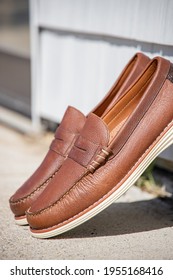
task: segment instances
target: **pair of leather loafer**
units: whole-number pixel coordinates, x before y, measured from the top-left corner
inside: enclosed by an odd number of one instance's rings
[[[158,57],[151,60],[139,52],[129,62],[116,82],[106,96],[92,112],[86,117],[76,109],[69,107],[66,112],[51,144],[47,155],[38,169],[10,199],[10,206],[15,216],[15,220],[19,224],[29,223],[32,236],[40,238],[47,238],[60,234],[73,228],[91,218],[104,209],[123,194],[138,178],[152,161],[173,142],[173,66],[168,60]]]

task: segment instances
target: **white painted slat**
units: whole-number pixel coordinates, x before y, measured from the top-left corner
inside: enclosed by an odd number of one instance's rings
[[[39,7],[38,24],[47,27],[53,27],[53,28],[69,30],[88,33],[101,34],[137,40],[145,42],[150,42],[168,45],[173,45],[173,1],[171,0],[128,0],[68,0],[43,0],[39,2]]]

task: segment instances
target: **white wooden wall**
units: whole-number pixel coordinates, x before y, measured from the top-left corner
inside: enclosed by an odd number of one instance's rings
[[[152,57],[156,55],[161,55],[173,61],[173,0],[167,0],[72,0],[30,0],[32,52],[32,110],[33,122],[37,125],[42,117],[59,123],[66,108],[69,104],[75,106],[87,114],[105,94],[109,89],[122,69],[131,57],[137,51],[141,51]],[[173,157],[173,150],[168,153]]]

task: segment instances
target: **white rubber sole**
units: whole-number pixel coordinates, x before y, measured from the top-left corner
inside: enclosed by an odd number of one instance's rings
[[[16,224],[21,226],[26,225],[28,225],[28,222],[26,218],[15,218],[15,222]]]
[[[103,201],[95,207],[81,216],[80,216],[74,220],[56,229],[48,230],[45,232],[32,232],[32,228],[31,230],[31,234],[33,237],[40,238],[48,238],[59,235],[76,227],[95,216],[96,215],[102,211],[110,205],[128,190],[137,180],[145,170],[156,157],[163,151],[172,144],[173,144],[173,126],[172,126],[155,145],[146,155],[133,172],[121,186],[113,193]]]

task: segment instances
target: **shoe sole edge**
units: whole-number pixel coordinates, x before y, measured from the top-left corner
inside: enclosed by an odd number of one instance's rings
[[[23,217],[15,217],[15,222],[16,224],[21,226],[26,225],[28,225],[28,222],[26,216],[21,216]]]

